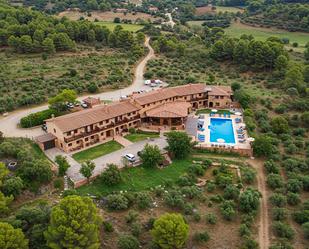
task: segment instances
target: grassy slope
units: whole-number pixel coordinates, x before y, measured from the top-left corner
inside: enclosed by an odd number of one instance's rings
[[[120,149],[124,146],[121,145],[115,141],[109,141],[109,142],[96,146],[80,152],[73,154],[73,157],[76,161],[81,162],[88,160],[91,160],[110,153]]]
[[[272,36],[280,38],[289,38],[290,42],[290,43],[297,42],[299,43],[299,46],[305,46],[305,45],[309,40],[309,34],[305,33],[297,32],[290,32],[282,30],[267,28],[254,27],[246,25],[239,23],[233,23],[230,27],[225,29],[226,34],[227,34],[233,37],[239,37],[243,34],[252,35],[258,40],[265,40],[269,37]]]

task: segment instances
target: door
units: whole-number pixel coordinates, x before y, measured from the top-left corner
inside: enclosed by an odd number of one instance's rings
[[[47,150],[55,147],[55,140],[50,140],[52,141],[48,141],[44,143],[44,150]]]

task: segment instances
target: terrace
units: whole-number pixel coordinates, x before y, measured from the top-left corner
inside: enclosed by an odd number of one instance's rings
[[[197,147],[202,148],[206,148],[212,150],[218,150],[230,152],[235,152],[239,153],[243,155],[251,156],[252,154],[251,144],[254,139],[250,138],[246,130],[246,126],[243,122],[243,117],[241,112],[230,113],[230,112],[219,113],[218,114],[216,110],[212,110],[209,114],[200,115],[197,124],[197,131],[196,140],[198,143]]]

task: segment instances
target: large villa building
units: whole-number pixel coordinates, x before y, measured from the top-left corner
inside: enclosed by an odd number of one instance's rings
[[[133,94],[124,100],[106,105],[98,105],[92,108],[62,116],[46,120],[47,134],[37,138],[38,143],[43,150],[56,147],[68,153],[85,148],[96,143],[107,141],[115,136],[127,131],[131,128],[143,127],[148,129],[157,130],[167,127],[173,129],[179,130],[184,129],[186,120],[189,113],[193,110],[201,108],[230,108],[232,104],[232,91],[230,87],[224,86],[211,86],[203,84],[190,84],[186,85],[155,90],[145,93]]]

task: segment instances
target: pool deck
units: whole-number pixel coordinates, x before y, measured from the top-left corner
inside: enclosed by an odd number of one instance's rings
[[[245,142],[241,143],[242,142],[239,142],[237,131],[240,127],[244,127],[246,125],[242,122],[238,123],[235,122],[236,118],[241,118],[243,122],[243,118],[244,117],[231,114],[230,117],[225,117],[222,115],[216,114],[211,116],[208,114],[204,114],[204,126],[202,126],[206,129],[203,131],[197,131],[196,141],[197,141],[199,145],[198,144],[199,147],[208,148],[216,148],[220,149],[237,151],[238,150],[250,150],[251,152],[251,144],[248,140],[248,134],[246,130],[244,128],[244,138]],[[222,119],[231,119],[233,128],[235,143],[228,143],[210,142],[210,131],[208,127],[210,126],[210,122],[211,118]],[[202,142],[198,140],[198,134],[206,135],[205,136],[205,142]]]

